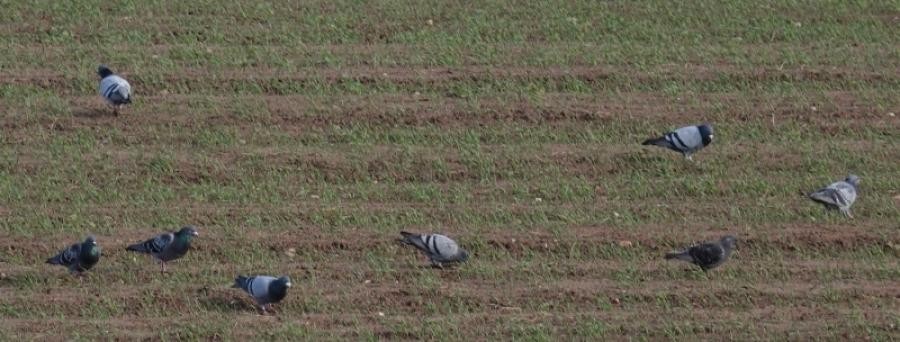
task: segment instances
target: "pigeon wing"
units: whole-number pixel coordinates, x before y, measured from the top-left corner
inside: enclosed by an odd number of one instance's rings
[[[100,94],[109,102],[113,104],[120,104],[127,103],[130,98],[131,88],[129,83],[122,78],[116,75],[111,75],[101,80],[99,90]]]
[[[140,243],[129,246],[128,250],[144,253],[154,254],[158,254],[165,250],[174,239],[174,235],[171,233],[166,233]]]
[[[50,264],[68,266],[73,264],[77,260],[81,247],[78,243],[72,245],[66,249],[62,251],[53,257],[49,258],[46,262]]]
[[[841,196],[840,192],[834,188],[828,187],[829,188],[824,188],[810,194],[809,193],[809,198],[817,202],[828,205],[841,206],[844,200]]]
[[[257,276],[252,278],[248,287],[249,291],[248,292],[257,302],[261,304],[265,304],[269,302],[269,287],[272,282],[276,280],[276,278],[269,276]]]
[[[696,126],[680,127],[672,132],[666,134],[666,139],[671,145],[674,150],[682,152],[694,151],[695,150],[702,146],[702,138],[699,130]]]
[[[412,245],[416,248],[426,253],[426,254],[430,254],[429,250],[426,244],[427,235],[423,235],[406,232],[405,231],[400,233],[403,237],[403,242]]]
[[[719,244],[705,243],[690,248],[689,251],[690,256],[694,259],[694,263],[704,268],[714,265],[722,260],[725,254],[725,250]]]
[[[459,253],[459,248],[457,243],[453,240],[443,235],[436,234],[429,236],[428,244],[429,251],[435,258],[446,261],[451,261],[455,260]]]
[[[846,182],[839,182],[832,185],[837,194],[837,198],[840,203],[841,207],[849,207],[854,203],[857,196],[856,188],[852,185]]]

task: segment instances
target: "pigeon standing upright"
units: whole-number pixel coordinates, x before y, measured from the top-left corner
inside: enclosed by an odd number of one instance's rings
[[[461,263],[467,261],[469,256],[467,251],[460,248],[456,242],[449,237],[439,234],[416,234],[403,231],[399,233],[402,235],[401,242],[412,245],[424,253],[429,259],[432,265],[442,268],[445,263]]]
[[[271,308],[271,304],[280,302],[286,295],[287,291],[292,285],[290,280],[286,275],[279,278],[264,275],[252,276],[245,276],[239,275],[235,280],[233,287],[242,289],[253,297],[263,314],[266,313],[267,307]]]
[[[692,154],[700,150],[710,144],[713,139],[713,127],[709,124],[704,124],[700,125],[682,127],[667,133],[660,137],[645,140],[641,145],[653,145],[668,148],[682,153],[687,160],[693,161]]]
[[[853,218],[850,209],[857,197],[858,187],[861,178],[853,174],[849,174],[844,180],[833,183],[826,187],[809,194],[808,197],[814,201],[823,204],[827,210],[840,210],[846,217]]]
[[[101,254],[101,250],[93,236],[88,236],[83,242],[74,244],[62,251],[58,254],[46,260],[47,264],[66,266],[73,275],[80,276],[86,271],[90,269],[99,261]]]
[[[146,241],[128,246],[126,250],[149,254],[161,262],[161,272],[166,272],[166,262],[181,258],[185,255],[190,248],[190,244],[193,237],[199,236],[194,226],[188,226],[181,228],[178,232],[172,233],[170,232],[159,235]]]
[[[707,271],[718,266],[727,261],[736,244],[736,237],[730,235],[723,237],[717,242],[712,242],[704,243],[689,247],[688,249],[681,251],[667,253],[665,256],[666,259],[676,259],[693,263],[699,266],[703,271]]]
[[[100,65],[98,68],[98,74],[100,78],[99,89],[100,95],[106,100],[108,104],[112,105],[114,109],[114,114],[118,116],[118,111],[119,107],[131,103],[131,86],[125,79],[117,75],[105,65]]]

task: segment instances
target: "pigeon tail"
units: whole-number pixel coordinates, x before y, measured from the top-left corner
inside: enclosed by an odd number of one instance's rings
[[[678,252],[672,252],[668,253],[665,255],[665,259],[669,260],[670,259],[676,259],[690,262],[693,261],[693,258],[688,251],[682,251]]]
[[[659,138],[654,138],[648,139],[643,142],[642,141],[642,145],[649,145],[664,146],[668,146],[668,142],[666,141],[665,137],[657,137]]]
[[[62,265],[61,255],[56,255],[56,256],[49,258],[46,261],[47,264],[58,265]]]
[[[403,238],[399,240],[402,242],[408,244],[415,244],[412,240],[420,236],[421,235],[417,234],[416,234],[404,231],[401,231],[400,233],[402,237]]]
[[[400,241],[405,244],[414,246],[416,248],[430,255],[432,253],[426,245],[426,241],[422,241],[428,238],[424,235],[411,233],[404,231],[399,232],[404,237]]]
[[[134,244],[133,245],[129,245],[126,249],[128,251],[133,251],[137,252],[146,253],[150,251],[146,248],[146,247],[144,242],[140,243]]]
[[[238,276],[235,280],[235,284],[231,287],[234,288],[247,289],[249,283],[251,279],[250,277],[242,276]]]

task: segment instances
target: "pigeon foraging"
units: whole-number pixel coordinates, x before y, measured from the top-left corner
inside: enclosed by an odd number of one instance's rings
[[[641,145],[652,145],[667,148],[682,153],[687,160],[693,161],[692,154],[702,149],[711,143],[713,139],[713,127],[709,124],[702,124],[702,125],[682,127],[667,133],[660,137],[645,140]]]
[[[700,267],[704,272],[719,266],[728,260],[736,244],[736,236],[728,235],[715,242],[704,243],[693,246],[681,251],[672,252],[665,254],[665,259],[676,259],[692,263]]]
[[[277,303],[284,299],[287,293],[287,289],[292,286],[290,279],[286,275],[279,278],[269,276],[260,275],[258,276],[238,276],[235,280],[235,284],[231,287],[241,289],[249,294],[256,302],[263,314],[267,312],[267,307],[270,308],[273,303]]]
[[[823,205],[828,210],[838,210],[847,217],[853,218],[850,209],[857,197],[860,179],[857,175],[850,174],[844,180],[833,183],[808,195],[810,199]]]
[[[73,275],[80,276],[86,271],[90,269],[99,261],[101,254],[101,250],[93,236],[88,236],[83,242],[74,244],[62,251],[58,254],[46,260],[47,264],[66,266]]]
[[[451,263],[458,263],[467,262],[469,255],[467,251],[459,247],[457,243],[449,237],[439,234],[417,234],[406,232],[401,232],[402,237],[401,242],[414,246],[428,257],[432,265],[438,267],[442,268],[444,264]]]
[[[192,238],[199,235],[194,226],[186,226],[174,233],[165,233],[145,241],[128,246],[127,250],[151,255],[159,261],[161,265],[161,272],[166,272],[166,262],[178,259],[184,256],[190,248]]]
[[[105,65],[100,65],[98,68],[98,74],[100,78],[99,89],[99,93],[114,110],[114,114],[118,116],[118,111],[120,107],[131,103],[131,86],[125,79],[117,75]]]

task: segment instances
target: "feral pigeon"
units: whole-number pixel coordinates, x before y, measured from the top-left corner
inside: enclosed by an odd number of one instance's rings
[[[685,158],[692,161],[692,154],[709,145],[713,139],[713,129],[710,124],[702,124],[702,125],[682,127],[665,134],[660,137],[645,140],[641,145],[653,145],[668,148],[682,153]]]
[[[702,243],[698,245],[692,246],[685,250],[681,251],[667,253],[665,256],[666,259],[676,259],[693,263],[699,266],[705,271],[716,267],[727,261],[736,244],[736,237],[729,235],[722,238],[717,242]]]
[[[118,111],[119,107],[131,103],[131,88],[129,83],[123,78],[115,74],[105,65],[100,65],[98,68],[98,74],[101,79],[100,81],[99,88],[100,95],[106,100],[108,104],[112,105],[114,109],[114,114],[118,116]]]
[[[832,210],[836,209],[841,211],[845,215],[851,218],[853,217],[850,210],[857,197],[858,187],[860,179],[857,175],[849,174],[845,180],[836,182],[826,187],[816,191],[808,195],[809,198],[825,206],[826,210]]]
[[[74,244],[62,251],[57,255],[46,260],[47,264],[66,266],[73,275],[80,276],[86,271],[90,269],[99,261],[101,254],[101,250],[93,236],[88,236],[83,242]]]
[[[450,238],[446,236],[438,234],[415,234],[407,232],[400,232],[403,237],[402,242],[408,244],[412,245],[424,253],[429,259],[433,266],[442,267],[446,263],[452,263],[456,262],[461,263],[467,261],[469,256],[467,251],[460,248],[456,242]]]
[[[146,241],[128,246],[126,250],[149,254],[160,261],[162,273],[166,271],[166,262],[174,260],[182,257],[186,254],[190,247],[191,239],[199,235],[194,226],[186,226],[174,233],[164,233]]]
[[[238,276],[235,280],[234,288],[239,288],[250,294],[256,302],[263,314],[265,314],[267,307],[271,308],[271,304],[280,302],[286,295],[287,291],[292,285],[290,280],[286,275],[279,278],[269,276],[260,275],[258,276]]]

